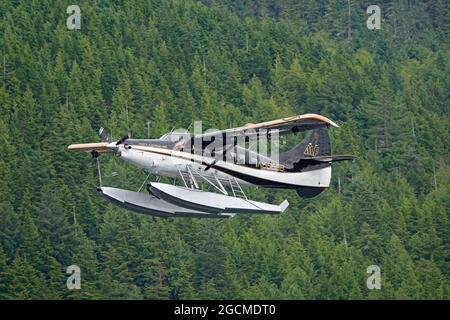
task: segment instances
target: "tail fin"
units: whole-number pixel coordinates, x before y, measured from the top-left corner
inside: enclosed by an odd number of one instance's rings
[[[280,154],[280,162],[287,170],[295,172],[300,172],[318,170],[320,169],[329,170],[329,175],[327,179],[331,179],[331,162],[336,161],[351,160],[355,157],[347,155],[331,155],[331,150],[330,141],[328,133],[328,127],[325,125],[320,125],[309,130],[304,138],[300,143],[290,150]],[[304,198],[311,198],[316,196],[322,192],[327,186],[328,188],[329,181],[325,186],[303,186],[296,189],[298,195]],[[317,171],[318,177],[320,176],[320,172],[322,171]]]
[[[329,163],[318,163],[310,159],[315,157],[330,156],[331,152],[330,142],[328,132],[328,127],[325,125],[321,125],[308,131],[306,135],[302,141],[289,151],[280,154],[280,163],[283,164],[286,169],[296,172],[313,170],[331,166]],[[306,186],[297,188],[298,195],[304,198],[311,198],[316,196],[322,192],[326,187],[310,187]]]
[[[331,149],[327,125],[321,125],[308,131],[304,139],[292,149],[286,152],[280,154],[280,163],[284,165],[285,168],[295,171],[301,171],[307,164],[301,159],[310,159],[316,157],[327,156],[331,156]],[[299,162],[303,162],[302,166]]]

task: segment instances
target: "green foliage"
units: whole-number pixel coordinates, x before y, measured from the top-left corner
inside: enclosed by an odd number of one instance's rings
[[[450,246],[449,87],[448,6],[445,1],[382,1],[382,30],[374,31],[366,29],[366,6],[352,1],[227,1],[81,1],[81,31],[66,30],[66,2],[49,0],[20,2],[7,0],[0,3],[0,279],[0,299],[342,299],[450,299]],[[294,191],[247,190],[251,197],[280,203],[286,197],[291,204],[289,210],[279,217],[240,216],[224,221],[190,219],[166,220],[129,213],[102,201],[94,191],[98,182],[95,164],[85,155],[66,152],[69,143],[96,141],[95,131],[104,125],[116,140],[130,130],[134,137],[157,137],[173,128],[186,128],[195,120],[203,120],[203,128],[225,128],[302,113],[323,113],[343,126],[330,130],[334,153],[356,153],[357,162],[335,164],[331,188],[314,199],[299,199]],[[137,190],[145,176],[139,171],[112,158],[100,157],[105,182]],[[73,263],[81,268],[82,290],[67,290],[65,269]],[[382,290],[366,289],[367,267],[374,264],[381,266]]]

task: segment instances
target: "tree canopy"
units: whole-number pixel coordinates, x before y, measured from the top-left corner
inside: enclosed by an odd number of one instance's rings
[[[67,30],[67,2],[54,0],[22,1],[4,0],[0,2],[0,115],[0,299],[419,299],[450,299],[450,178],[449,155],[450,93],[449,1],[379,1],[382,17],[380,31],[366,28],[368,2],[360,1],[307,1],[155,0],[77,1],[81,11],[81,29]],[[96,130],[105,125],[116,139],[130,130],[134,137],[157,137],[173,128],[186,128],[195,120],[203,120],[204,128],[223,128],[303,113],[319,113],[342,125],[330,131],[334,153],[357,154],[357,162],[334,164],[332,186],[315,199],[300,199],[294,191],[247,190],[250,196],[277,202],[286,197],[292,205],[280,216],[238,216],[224,221],[191,219],[166,220],[131,213],[104,202],[95,192],[98,181],[96,166],[86,155],[68,153],[67,144],[97,140]],[[105,184],[138,189],[146,174],[113,158],[101,157]],[[81,291],[66,289],[66,267],[75,264],[82,269]],[[381,290],[369,290],[366,285],[367,267],[375,264],[381,268]]]

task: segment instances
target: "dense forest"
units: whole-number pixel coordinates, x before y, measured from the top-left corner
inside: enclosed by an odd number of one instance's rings
[[[449,148],[450,100],[449,1],[420,0],[378,1],[382,16],[380,30],[369,30],[366,26],[368,1],[344,0],[264,0],[260,1],[204,0],[77,0],[81,13],[81,29],[67,30],[68,2],[53,0],[1,0],[0,11],[0,299],[450,299],[450,166]],[[294,191],[246,190],[251,199],[279,203],[287,197],[291,207],[280,216],[239,216],[229,219],[162,219],[128,212],[104,201],[95,190],[99,182],[96,164],[88,155],[67,152],[70,143],[100,141],[96,131],[104,125],[117,140],[130,129],[134,137],[157,137],[173,128],[186,128],[195,120],[202,120],[205,128],[224,128],[304,113],[317,113],[330,118],[342,127],[330,130],[334,154],[356,154],[357,161],[334,164],[332,186],[314,199],[300,199]],[[100,157],[104,185],[138,189],[146,174],[112,157]],[[81,290],[68,290],[66,268],[74,264],[81,268]],[[369,290],[366,284],[370,264],[381,267],[381,290]]]

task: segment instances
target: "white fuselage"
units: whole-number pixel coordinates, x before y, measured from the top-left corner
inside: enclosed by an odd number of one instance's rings
[[[304,172],[286,172],[269,169],[255,168],[231,162],[218,160],[210,169],[206,170],[208,165],[214,162],[213,158],[180,151],[154,147],[135,145],[122,145],[118,147],[122,159],[147,171],[156,175],[174,178],[191,174],[200,181],[205,178],[215,182],[219,180],[222,184],[227,185],[236,181],[240,184],[245,185],[258,185],[271,187],[292,188],[305,186],[312,187],[328,187],[331,179],[331,166]]]

